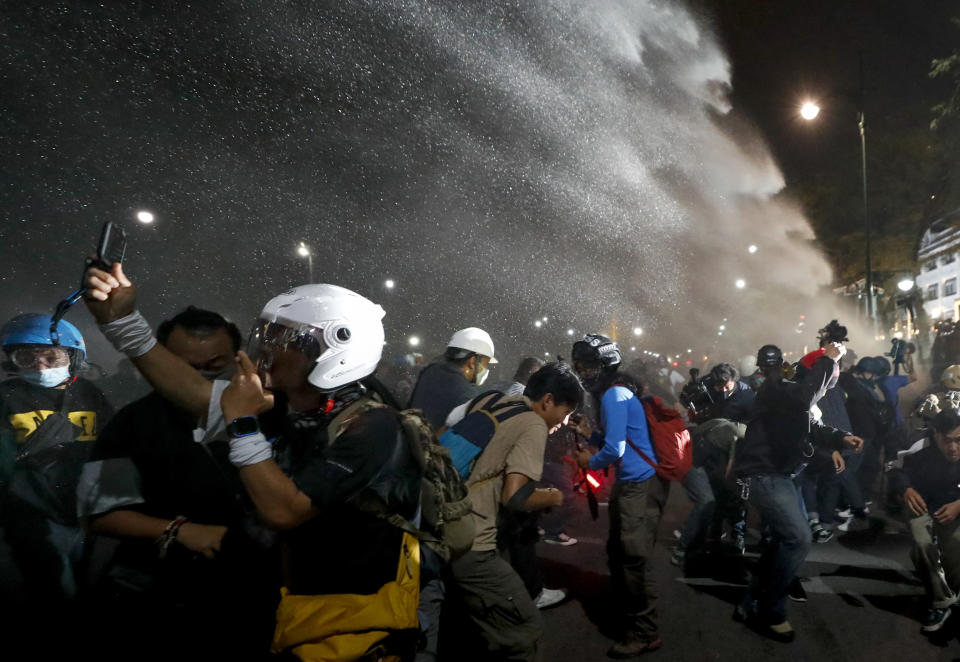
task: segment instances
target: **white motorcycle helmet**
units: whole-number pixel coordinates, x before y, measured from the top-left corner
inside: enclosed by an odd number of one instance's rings
[[[291,349],[302,352],[314,360],[314,365],[306,379],[320,391],[330,392],[368,376],[374,372],[381,358],[384,342],[383,318],[385,313],[381,306],[350,290],[337,286],[325,284],[310,284],[300,286],[273,298],[264,307],[249,339],[248,348],[251,358],[264,369],[269,369],[271,361],[271,349]]]

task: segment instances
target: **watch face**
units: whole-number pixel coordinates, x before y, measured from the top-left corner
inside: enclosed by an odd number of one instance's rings
[[[260,429],[256,418],[251,416],[234,419],[227,427],[228,433],[232,436],[244,436],[257,433]]]

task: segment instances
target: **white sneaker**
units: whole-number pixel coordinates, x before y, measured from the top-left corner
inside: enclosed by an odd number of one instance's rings
[[[560,603],[568,596],[564,589],[555,589],[543,588],[535,600],[535,606],[539,609],[544,609]]]
[[[852,517],[847,519],[836,527],[838,531],[845,533],[852,531],[863,531],[869,529],[869,519],[866,517]]]

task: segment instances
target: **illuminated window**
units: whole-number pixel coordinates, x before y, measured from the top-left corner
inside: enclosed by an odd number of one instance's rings
[[[949,296],[956,295],[957,287],[957,278],[951,278],[944,281],[943,292],[943,296]]]

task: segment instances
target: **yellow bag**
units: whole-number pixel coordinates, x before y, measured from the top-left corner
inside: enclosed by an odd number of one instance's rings
[[[382,649],[381,642],[393,632],[418,629],[417,607],[419,600],[420,576],[420,550],[417,538],[404,531],[402,539],[396,579],[386,584],[375,594],[291,595],[286,587],[281,590],[281,599],[277,612],[277,622],[271,649],[274,654],[289,650],[303,662],[329,662],[365,659],[396,660],[401,659]]]

